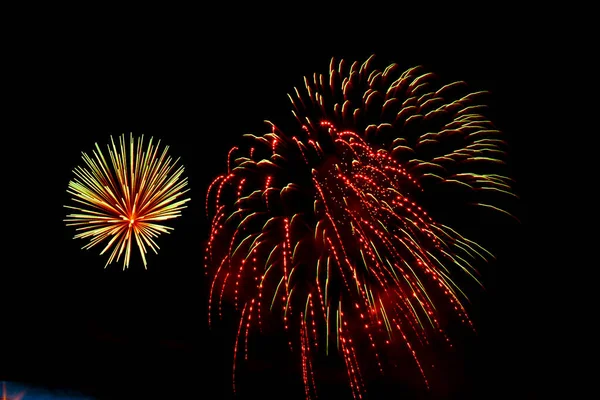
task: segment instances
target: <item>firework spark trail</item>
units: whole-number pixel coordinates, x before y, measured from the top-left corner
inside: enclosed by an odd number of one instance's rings
[[[427,344],[430,334],[440,334],[449,342],[441,320],[449,309],[468,327],[474,327],[465,307],[468,299],[454,279],[462,273],[480,284],[474,265],[492,254],[434,217],[453,198],[507,214],[502,208],[488,203],[503,195],[513,196],[510,179],[501,173],[506,149],[499,132],[483,114],[485,107],[476,101],[486,92],[468,93],[464,81],[436,87],[436,77],[417,66],[400,73],[395,63],[382,71],[371,68],[372,56],[362,64],[330,61],[329,76],[317,75],[304,79],[305,87],[288,94],[299,129],[287,134],[267,120],[271,131],[261,136],[243,135],[249,146],[233,148],[227,155],[227,175],[218,176],[208,190],[206,204],[214,209],[205,261],[206,272],[213,275],[212,289],[219,280],[235,301],[237,307],[255,306],[260,327],[263,306],[280,313],[285,330],[297,331],[306,397],[316,393],[310,352],[324,348],[326,355],[334,344],[344,359],[353,396],[361,399],[366,388],[359,361],[372,357],[382,372],[381,349],[395,341],[402,342],[429,387],[426,370],[417,353],[417,344]],[[361,353],[359,341],[366,341],[372,354]],[[244,266],[250,260],[253,266],[251,271]],[[262,303],[263,294],[271,300]],[[234,283],[226,277],[235,275]]]
[[[8,397],[6,386],[6,382],[2,382],[2,396],[0,400],[22,400],[25,396],[27,391],[23,391],[17,394],[10,397]]]
[[[92,157],[82,152],[85,167],[78,166],[74,169],[75,179],[70,181],[67,192],[73,196],[72,201],[77,205],[64,207],[77,211],[64,220],[68,226],[77,226],[75,239],[89,239],[89,243],[82,248],[89,249],[102,242],[109,241],[100,254],[112,250],[105,267],[124,256],[123,270],[129,267],[133,242],[137,245],[145,268],[147,268],[146,252],[149,247],[157,254],[159,247],[155,240],[161,233],[168,233],[174,229],[161,222],[179,217],[189,198],[180,199],[187,191],[187,178],[183,178],[184,167],[174,168],[179,160],[173,161],[171,157],[167,156],[168,146],[159,154],[160,141],[154,146],[152,137],[145,150],[143,136],[138,138],[136,145],[132,133],[129,139],[129,151],[128,151],[124,134],[119,137],[118,148],[112,137],[108,149],[109,159],[107,160],[97,144]]]

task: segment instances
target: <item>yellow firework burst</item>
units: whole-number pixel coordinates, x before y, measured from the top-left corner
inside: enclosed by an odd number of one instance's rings
[[[160,141],[154,146],[152,137],[145,150],[143,135],[135,140],[131,133],[129,139],[129,146],[126,145],[126,138],[124,134],[119,137],[117,146],[111,135],[111,143],[107,146],[109,158],[105,158],[96,142],[92,157],[82,152],[84,167],[79,166],[74,169],[75,179],[70,181],[67,189],[75,205],[65,207],[76,211],[64,220],[68,226],[77,226],[75,239],[89,239],[89,243],[82,248],[88,249],[102,242],[108,242],[100,254],[112,251],[105,267],[123,257],[123,269],[128,268],[131,255],[131,248],[134,240],[140,252],[145,268],[147,267],[146,254],[149,247],[157,254],[159,247],[154,240],[162,233],[169,233],[173,228],[164,225],[160,222],[179,217],[190,198],[181,198],[188,190],[183,166],[176,167],[179,159],[174,160],[167,155],[168,145],[159,153]]]

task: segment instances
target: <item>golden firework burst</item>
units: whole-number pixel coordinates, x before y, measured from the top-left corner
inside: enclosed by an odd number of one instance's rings
[[[125,133],[119,137],[117,146],[112,136],[108,147],[108,160],[104,155],[96,142],[92,158],[82,151],[82,156],[85,166],[79,166],[74,169],[75,179],[69,182],[67,191],[75,205],[65,207],[76,211],[64,220],[68,226],[77,226],[74,239],[90,239],[83,249],[88,249],[102,242],[108,242],[100,254],[112,250],[105,267],[124,256],[123,269],[129,268],[132,244],[134,240],[140,252],[145,268],[147,268],[146,254],[148,246],[157,254],[159,247],[155,240],[161,233],[168,233],[174,229],[161,222],[179,217],[190,198],[181,198],[187,191],[187,178],[183,178],[184,166],[176,167],[179,159],[174,160],[166,154],[170,146],[166,146],[159,154],[160,141],[154,146],[152,137],[145,149],[143,135],[135,140],[131,133],[127,147]]]

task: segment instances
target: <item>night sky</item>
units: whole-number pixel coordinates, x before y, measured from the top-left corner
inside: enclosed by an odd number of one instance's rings
[[[420,63],[446,80],[464,79],[476,90],[491,90],[492,119],[505,134],[511,148],[510,166],[521,200],[514,209],[522,224],[503,218],[491,218],[470,236],[497,254],[497,262],[481,266],[486,291],[471,287],[472,313],[480,333],[461,332],[455,352],[441,356],[448,370],[439,387],[426,396],[417,382],[382,382],[372,385],[372,398],[430,398],[477,399],[501,396],[514,399],[536,398],[545,368],[539,337],[542,302],[534,283],[542,265],[534,260],[541,238],[529,210],[536,196],[535,167],[530,156],[541,133],[531,130],[526,110],[534,90],[535,57],[529,52],[527,60],[517,55],[525,46],[483,23],[468,29],[424,34],[425,29],[379,27],[344,30],[331,26],[325,30],[295,29],[297,22],[272,24],[269,19],[241,24],[226,21],[208,29],[209,14],[196,21],[156,20],[127,24],[128,20],[80,21],[69,25],[57,24],[36,33],[19,49],[20,61],[12,83],[20,88],[14,102],[21,105],[19,128],[13,131],[3,153],[20,161],[11,164],[10,178],[20,190],[10,191],[8,242],[0,271],[0,291],[3,305],[0,320],[0,379],[53,388],[63,388],[106,399],[167,398],[231,398],[231,371],[233,342],[238,319],[231,313],[213,330],[208,329],[206,313],[209,282],[203,271],[203,245],[209,233],[203,206],[206,190],[213,177],[224,171],[227,152],[244,133],[266,134],[265,119],[292,126],[288,91],[303,84],[302,76],[327,70],[331,57],[363,61],[374,52],[378,68],[396,62],[404,69]],[[74,232],[63,223],[69,198],[66,191],[74,167],[81,164],[81,151],[90,153],[96,141],[104,148],[110,137],[130,132],[162,140],[185,167],[192,199],[182,217],[171,223],[175,231],[159,237],[160,254],[150,254],[146,272],[135,252],[130,269],[123,272],[120,263],[105,269],[106,256],[99,256],[99,248],[80,250],[86,241],[72,239]],[[250,344],[256,359],[252,367],[240,369],[240,398],[304,398],[298,355],[278,346],[282,338],[274,336],[265,343]],[[344,374],[326,377],[330,387],[322,392],[321,399],[350,397]],[[466,217],[460,223],[467,227],[476,223]]]

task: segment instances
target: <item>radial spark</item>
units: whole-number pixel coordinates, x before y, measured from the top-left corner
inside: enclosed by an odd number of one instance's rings
[[[175,167],[178,161],[167,155],[168,145],[159,153],[160,141],[154,146],[152,137],[145,149],[143,135],[135,140],[131,133],[127,147],[124,133],[119,137],[117,146],[111,135],[111,142],[108,146],[108,160],[104,155],[96,142],[92,157],[82,152],[83,166],[78,166],[73,171],[76,178],[69,182],[67,191],[72,197],[73,205],[65,207],[75,211],[64,220],[68,226],[77,226],[74,239],[88,239],[89,243],[82,248],[89,249],[101,243],[107,242],[100,254],[111,252],[105,267],[114,261],[118,262],[123,255],[123,270],[129,267],[132,248],[134,244],[138,247],[145,268],[147,268],[146,252],[149,247],[157,254],[159,247],[155,240],[161,233],[168,233],[174,229],[162,222],[179,217],[189,198],[182,198],[187,191],[187,178],[183,178],[184,166]]]

